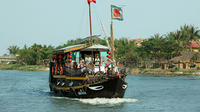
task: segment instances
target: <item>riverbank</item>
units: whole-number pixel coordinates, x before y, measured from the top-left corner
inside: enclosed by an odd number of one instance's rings
[[[200,76],[200,70],[194,69],[171,69],[167,70],[159,69],[144,69],[132,68],[128,68],[127,70],[128,74],[139,75],[139,74],[146,75],[154,75],[158,76],[162,75],[171,76]],[[29,71],[49,71],[49,67],[44,65],[28,65],[12,64],[0,64],[0,70],[12,70]]]
[[[49,70],[48,66],[42,65],[28,65],[14,64],[0,64],[0,70],[14,70],[29,71],[48,71]]]
[[[136,68],[132,69],[134,68],[130,68],[126,71],[130,74],[138,74],[151,75],[155,75],[159,76],[159,75],[174,76],[200,76],[200,70],[194,69],[170,69],[166,70],[160,69],[140,69]]]

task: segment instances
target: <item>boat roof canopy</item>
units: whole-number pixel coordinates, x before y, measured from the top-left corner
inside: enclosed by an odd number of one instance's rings
[[[74,45],[59,49],[53,52],[56,54],[62,54],[73,51],[107,51],[110,49],[108,47],[101,45],[95,45],[91,46],[88,44],[77,44],[79,45]]]
[[[95,45],[88,47],[81,50],[82,51],[108,51],[110,49],[106,46],[100,45]]]

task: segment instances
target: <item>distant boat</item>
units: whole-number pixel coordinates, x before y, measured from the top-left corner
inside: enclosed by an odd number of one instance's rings
[[[90,24],[91,32],[91,39],[90,43],[86,44],[79,44],[60,49],[55,51],[53,55],[52,59],[50,63],[49,84],[50,90],[56,94],[60,96],[70,97],[75,98],[122,98],[127,88],[128,84],[125,80],[127,75],[126,72],[126,68],[120,64],[116,64],[114,57],[114,48],[112,45],[111,48],[101,45],[93,45],[92,34],[92,29]],[[89,6],[90,9],[90,2],[95,0],[88,0]],[[91,15],[90,13],[90,22],[91,24]]]

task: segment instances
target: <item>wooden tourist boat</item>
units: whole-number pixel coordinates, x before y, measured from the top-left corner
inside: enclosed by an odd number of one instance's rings
[[[101,45],[93,45],[92,34],[91,13],[90,2],[97,2],[94,0],[88,0],[89,7],[90,23],[90,44],[80,44],[71,46],[61,49],[55,51],[52,58],[50,63],[49,84],[50,90],[57,94],[57,95],[62,96],[77,98],[122,98],[128,85],[125,81],[126,75],[126,69],[120,64],[115,61],[114,56],[114,52],[113,29],[113,22],[111,22],[111,48],[107,38],[106,41],[109,47]],[[112,6],[112,7],[116,13],[112,16],[116,16],[117,20],[120,15],[120,8],[116,7],[117,6]]]
[[[82,44],[78,45],[70,46],[69,47],[55,51],[54,55],[50,64],[50,69],[49,82],[50,90],[54,92],[58,95],[63,96],[77,98],[97,98],[95,97],[102,98],[122,98],[128,85],[125,81],[126,75],[125,68],[123,67],[118,67],[113,64],[111,60],[110,62],[106,59],[107,57],[110,61],[110,53],[109,48],[101,45],[95,45],[91,46],[87,44]],[[108,64],[103,64],[103,61]],[[99,56],[99,60],[97,59]]]

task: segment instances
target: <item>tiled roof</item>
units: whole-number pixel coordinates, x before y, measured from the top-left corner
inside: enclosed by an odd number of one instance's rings
[[[192,42],[186,46],[189,48],[199,48],[200,46],[200,42]]]

